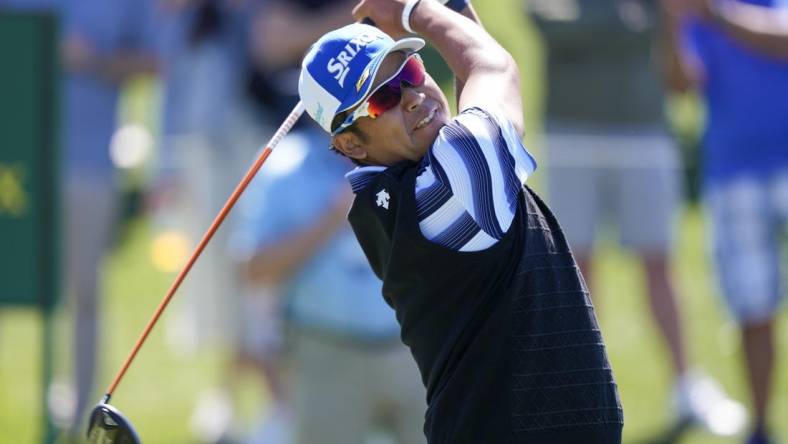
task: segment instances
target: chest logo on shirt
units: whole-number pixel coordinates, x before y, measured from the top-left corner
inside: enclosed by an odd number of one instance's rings
[[[384,189],[383,189],[375,195],[377,198],[376,203],[378,207],[382,207],[387,210],[389,209],[389,205],[390,197],[389,193]]]

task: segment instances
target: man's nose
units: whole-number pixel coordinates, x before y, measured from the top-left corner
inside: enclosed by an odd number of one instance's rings
[[[426,96],[425,94],[412,87],[402,84],[402,94],[401,104],[406,111],[410,112],[415,111],[424,100]]]

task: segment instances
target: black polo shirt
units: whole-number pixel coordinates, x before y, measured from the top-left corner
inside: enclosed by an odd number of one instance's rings
[[[429,443],[620,443],[623,418],[618,394],[588,292],[558,224],[546,205],[526,186],[521,191],[514,222],[501,240],[488,249],[474,252],[457,252],[427,240],[419,230],[414,192],[418,166],[407,161],[378,173],[358,195],[348,217],[375,273],[383,280],[383,296],[396,312],[403,342],[411,349],[427,389],[426,435]],[[381,206],[380,195],[388,197]]]

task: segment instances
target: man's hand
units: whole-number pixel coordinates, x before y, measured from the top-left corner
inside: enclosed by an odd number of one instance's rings
[[[64,67],[67,71],[75,73],[85,73],[95,70],[97,64],[95,51],[92,44],[85,38],[80,35],[74,34],[70,34],[64,41],[61,48],[62,54],[62,59]]]
[[[402,25],[402,13],[408,0],[361,0],[353,10],[353,16],[357,21],[361,22],[365,19],[371,19],[377,27],[396,39],[407,34],[407,32]],[[470,7],[469,0],[421,0],[421,2],[433,2],[445,5],[448,8],[461,13],[467,17],[473,19],[480,25],[477,18]],[[419,7],[418,4],[414,10]]]
[[[777,57],[781,59],[788,59],[788,8],[782,7],[768,7],[735,0],[685,0],[691,3],[695,15],[715,25],[733,39],[755,51],[770,57]]]
[[[691,15],[704,20],[711,20],[718,13],[713,0],[660,0],[660,4],[667,17],[675,21],[680,21],[681,19]]]
[[[457,79],[464,86],[459,97],[459,111],[475,106],[490,106],[503,112],[522,136],[523,122],[518,68],[511,55],[470,17],[475,17],[472,8],[465,7],[466,14],[457,14],[436,0],[421,0],[411,13],[410,26],[436,48],[447,63]],[[353,11],[353,16],[359,21],[369,17],[377,26],[395,39],[406,34],[401,23],[406,0],[361,0]],[[459,5],[465,2],[455,2]]]
[[[687,8],[687,0],[660,0],[659,5],[663,11],[667,14],[671,16],[678,16],[682,15]]]
[[[175,172],[155,179],[153,184],[146,190],[145,197],[145,206],[147,210],[154,213],[163,209],[177,205],[184,197],[185,193],[185,185]]]
[[[353,18],[360,22],[367,18],[373,21],[377,27],[395,39],[403,36],[408,33],[403,29],[401,21],[403,11],[407,0],[361,0],[352,11]],[[424,1],[433,1],[431,0],[421,0]]]
[[[685,3],[684,8],[685,15],[690,14],[704,20],[711,20],[717,13],[716,6],[713,0],[679,0]]]
[[[117,84],[134,75],[141,74],[151,74],[158,71],[159,61],[155,54],[146,50],[116,50],[106,54],[99,53],[89,39],[78,33],[74,33],[67,36],[61,45],[61,55],[63,66],[67,72],[92,75],[100,78],[105,81]]]
[[[294,230],[279,238],[277,242],[268,245],[257,253],[248,263],[244,275],[252,282],[270,285],[279,285],[284,281],[290,278],[307,261],[314,256],[317,250],[341,230],[347,227],[347,215],[355,196],[347,185],[343,184],[336,192],[331,203],[323,214],[315,220],[314,224],[299,230]]]

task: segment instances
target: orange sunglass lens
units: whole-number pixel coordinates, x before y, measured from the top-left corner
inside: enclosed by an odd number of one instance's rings
[[[398,105],[401,99],[401,84],[404,82],[411,86],[422,86],[425,76],[423,65],[418,57],[410,57],[397,75],[383,85],[374,93],[370,97],[368,101],[368,112],[370,117],[375,118],[379,116],[388,110]]]

